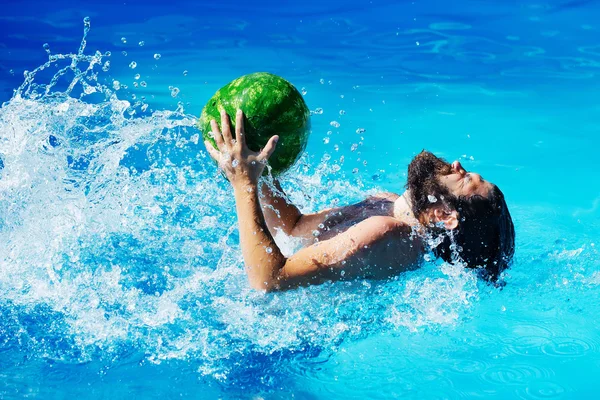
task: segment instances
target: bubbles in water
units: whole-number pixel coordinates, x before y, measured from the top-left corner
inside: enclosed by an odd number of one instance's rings
[[[114,80],[113,83],[113,87],[115,90],[119,90],[121,89],[121,85],[119,81],[118,80]]]
[[[9,72],[11,75],[14,75],[15,73],[13,69],[10,69]]]
[[[356,134],[362,134],[366,132],[367,131],[363,128],[359,128],[356,130]]]
[[[232,167],[236,168],[236,166],[237,168],[239,164],[239,160],[235,159],[233,159],[232,162]]]
[[[319,107],[318,109],[317,107],[314,111],[314,114],[319,115],[323,114],[323,109]]]
[[[145,42],[143,41],[141,41],[137,44],[141,47],[143,47],[145,44]]]
[[[319,84],[324,84],[325,82],[325,80],[321,78],[319,82],[321,83]]]
[[[147,87],[147,83],[144,81],[142,81],[138,84],[142,87]]]
[[[188,71],[186,70],[183,71],[183,76],[187,76],[188,75]]]
[[[265,250],[267,254],[272,254],[273,250],[271,247],[266,247]]]
[[[354,143],[351,145],[351,149],[349,149],[353,152],[357,150],[358,146],[358,144]]]
[[[357,172],[359,171],[358,168],[354,168],[352,171],[353,174],[359,173]]]
[[[121,39],[120,39],[123,44],[127,43],[127,39],[125,37],[121,37]]]
[[[137,63],[134,61],[132,61],[129,65],[129,66],[131,69],[135,69],[137,67]]]
[[[171,92],[171,97],[175,98],[179,94],[180,90],[179,88],[171,86],[169,86],[170,94]]]
[[[109,60],[105,61],[102,67],[102,70],[105,72],[109,71],[110,67],[110,65],[111,65]]]
[[[89,16],[85,16],[83,20],[84,24],[84,31],[87,30],[89,30],[91,21]]]
[[[124,56],[127,56],[129,54],[125,51],[123,51],[120,53]]]
[[[301,93],[303,96],[307,94],[307,91],[305,87],[302,87],[301,89]]]
[[[431,203],[435,203],[439,200],[434,196],[432,195],[428,195],[427,197],[429,202]]]
[[[340,110],[339,113],[340,116],[344,115],[346,113],[345,110]]]
[[[134,77],[135,80],[139,80],[141,77],[139,73],[137,74],[135,74]]]
[[[324,139],[323,137],[323,142],[324,144],[328,144],[330,143],[330,139],[329,137],[325,137]]]
[[[331,121],[330,124],[331,126],[335,128],[339,128],[340,127],[340,123],[334,120],[335,121]]]
[[[50,55],[51,53],[50,48],[48,43],[44,43],[43,46],[44,49],[47,54]]]
[[[159,60],[161,58],[161,54],[157,53],[155,54],[153,55],[155,56],[153,56],[155,60]]]

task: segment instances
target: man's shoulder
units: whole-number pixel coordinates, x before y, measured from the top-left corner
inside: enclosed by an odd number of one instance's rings
[[[373,195],[369,197],[372,199],[379,199],[393,201],[397,200],[400,196],[398,194],[390,192],[380,192]]]

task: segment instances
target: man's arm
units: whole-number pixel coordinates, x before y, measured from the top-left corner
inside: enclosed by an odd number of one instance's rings
[[[263,182],[261,186],[261,204],[266,224],[271,234],[275,235],[276,228],[282,230],[286,235],[291,236],[295,226],[302,217],[302,213],[293,203],[289,202],[286,195],[277,179],[273,179],[273,182]]]

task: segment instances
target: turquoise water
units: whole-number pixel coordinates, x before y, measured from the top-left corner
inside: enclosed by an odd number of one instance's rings
[[[595,398],[600,386],[596,378],[600,365],[600,233],[600,192],[597,175],[600,48],[597,43],[600,9],[595,2],[461,2],[450,4],[439,2],[308,2],[298,6],[188,3],[87,4],[76,8],[60,3],[7,4],[1,17],[0,70],[0,259],[0,398],[233,398],[266,399],[375,398]],[[261,70],[281,74],[302,90],[312,115],[313,132],[305,155],[282,182],[293,200],[307,212],[359,200],[379,190],[402,191],[408,161],[423,147],[480,173],[503,189],[516,225],[516,257],[502,290],[489,287],[459,265],[426,262],[422,268],[387,282],[360,281],[336,283],[267,295],[250,291],[243,271],[231,191],[207,157],[194,124],[206,100],[222,85],[241,74]],[[91,17],[84,50],[78,55],[86,15]],[[277,237],[286,252],[294,251],[293,241]],[[66,74],[48,86],[63,67]],[[22,75],[48,62],[43,70]]]

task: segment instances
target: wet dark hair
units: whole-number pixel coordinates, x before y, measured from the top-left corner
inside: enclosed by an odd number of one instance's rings
[[[451,172],[450,164],[428,152],[422,151],[409,165],[407,188],[410,189],[413,213],[418,217],[432,205],[430,196],[435,196],[435,202],[439,201],[459,213],[459,222],[457,228],[449,231],[435,227],[430,231],[441,235],[442,242],[433,249],[434,254],[447,262],[455,262],[459,256],[469,268],[480,268],[481,275],[487,279],[496,281],[501,272],[508,268],[513,257],[515,235],[513,222],[502,192],[495,184],[486,197],[475,195],[467,197],[457,197],[450,193],[448,189],[439,182],[438,176]]]

